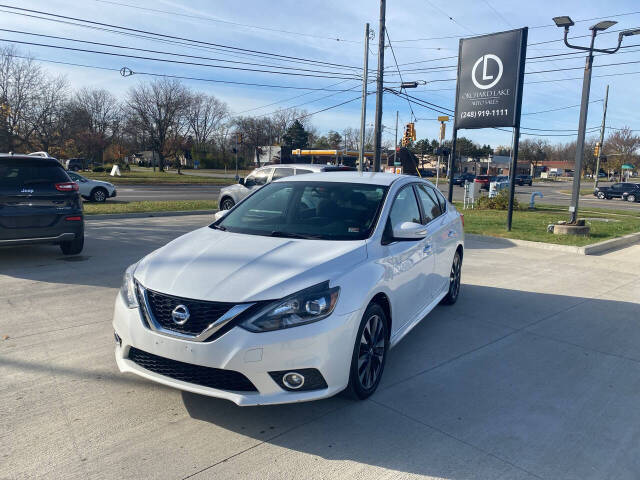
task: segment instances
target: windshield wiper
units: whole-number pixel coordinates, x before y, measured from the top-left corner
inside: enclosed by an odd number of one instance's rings
[[[300,234],[291,232],[276,231],[272,231],[270,236],[275,237],[289,238],[306,239],[320,239],[321,237],[317,235],[304,234]]]
[[[216,229],[223,231],[226,231],[227,229],[226,227],[219,225],[212,224],[211,227],[211,228]]]

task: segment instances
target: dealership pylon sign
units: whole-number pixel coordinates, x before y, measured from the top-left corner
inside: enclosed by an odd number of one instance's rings
[[[455,151],[458,129],[509,127],[514,129],[511,167],[510,168],[510,198],[507,225],[509,231],[511,227],[512,212],[519,137],[522,98],[528,30],[526,26],[525,28],[479,36],[460,40],[458,62],[455,113],[453,131],[450,171],[449,202],[453,195],[453,177],[455,169]]]
[[[497,127],[516,127],[519,123],[526,50],[527,28],[520,29],[460,40],[455,114],[455,127],[459,129]]]

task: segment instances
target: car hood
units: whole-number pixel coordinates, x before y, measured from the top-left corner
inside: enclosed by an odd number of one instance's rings
[[[220,189],[221,194],[226,193],[231,193],[236,192],[241,193],[245,193],[249,192],[249,189],[239,184],[234,184],[227,186]]]
[[[278,299],[305,288],[336,277],[366,259],[365,241],[331,241],[279,238],[226,232],[205,227],[180,237],[145,257],[136,268],[135,277],[142,285],[149,289],[181,297],[224,302],[243,302]]]
[[[114,186],[113,184],[108,182],[97,180],[92,180],[92,182],[95,186],[95,184],[107,187],[109,187],[113,188]]]

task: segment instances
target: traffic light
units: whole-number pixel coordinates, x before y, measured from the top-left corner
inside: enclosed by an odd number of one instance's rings
[[[600,152],[600,142],[597,142],[595,146],[594,152],[594,156],[597,157],[599,156]]]
[[[416,136],[415,127],[414,123],[410,123],[408,124],[407,125],[407,133],[409,137],[412,141],[416,141]]]

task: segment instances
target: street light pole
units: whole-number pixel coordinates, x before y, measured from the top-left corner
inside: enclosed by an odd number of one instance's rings
[[[618,42],[617,47],[608,49],[594,49],[595,39],[598,31],[604,31],[617,23],[616,21],[604,20],[590,27],[592,33],[589,47],[573,45],[568,42],[568,36],[569,28],[575,24],[568,15],[552,18],[558,27],[564,28],[564,42],[567,47],[588,52],[585,65],[579,122],[573,183],[571,203],[569,208],[570,216],[570,223],[573,224],[577,223],[581,177],[586,131],[586,127],[593,60],[593,52],[609,54],[615,53],[620,49],[623,37],[640,34],[640,29],[636,29],[626,30],[619,33]]]
[[[600,143],[597,156],[595,176],[595,188],[598,189],[599,178],[599,174],[601,158],[602,154],[604,137],[607,108],[608,99],[609,85],[607,85],[605,94],[603,110],[603,116],[600,135]]]

